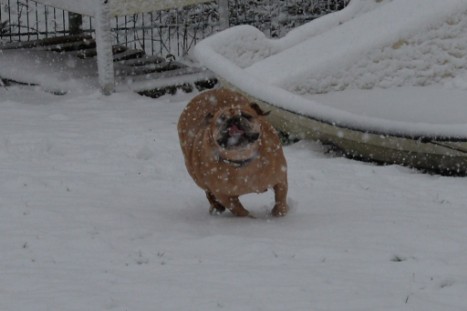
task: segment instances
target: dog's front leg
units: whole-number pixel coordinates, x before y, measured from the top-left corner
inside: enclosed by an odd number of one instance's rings
[[[243,207],[238,198],[238,196],[217,195],[216,196],[217,201],[227,208],[229,210],[236,216],[240,217],[244,217],[249,216],[249,212]]]
[[[273,187],[275,194],[275,205],[271,212],[273,216],[284,216],[287,214],[288,210],[287,201],[286,203],[287,198],[287,194],[288,188],[287,184],[278,184]]]
[[[210,204],[209,214],[220,214],[224,212],[225,210],[224,204],[223,206],[210,191],[206,191],[206,196]]]

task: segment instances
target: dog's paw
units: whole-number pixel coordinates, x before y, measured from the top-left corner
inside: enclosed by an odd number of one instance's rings
[[[232,209],[230,210],[234,216],[239,217],[251,217],[251,215],[249,211],[245,209],[235,208],[237,209]]]
[[[219,204],[219,206],[214,206],[216,207],[210,206],[209,210],[209,214],[214,216],[223,214],[225,211],[226,210],[225,207]]]
[[[282,217],[286,215],[288,211],[288,207],[283,205],[275,205],[271,212],[271,215],[275,217]]]

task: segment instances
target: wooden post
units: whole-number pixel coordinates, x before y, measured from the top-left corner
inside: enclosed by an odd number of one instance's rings
[[[220,30],[224,30],[230,27],[229,19],[229,9],[228,0],[218,0],[218,6],[219,22]]]
[[[69,25],[69,34],[71,35],[75,35],[82,34],[82,15],[70,12],[68,13]]]
[[[96,25],[96,40],[97,60],[99,83],[103,94],[108,95],[114,92],[115,83],[112,48],[112,41],[110,20],[111,18],[109,0],[97,0],[97,8],[95,17]]]

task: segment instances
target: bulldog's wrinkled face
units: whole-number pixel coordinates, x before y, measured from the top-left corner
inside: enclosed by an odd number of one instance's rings
[[[257,116],[254,110],[248,111],[251,109],[241,109],[237,107],[231,107],[223,110],[217,113],[214,120],[215,124],[214,138],[219,146],[225,149],[231,150],[244,148],[256,142],[260,137],[260,125],[257,120]]]

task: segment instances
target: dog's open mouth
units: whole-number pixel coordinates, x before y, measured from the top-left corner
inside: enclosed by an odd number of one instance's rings
[[[233,117],[224,122],[221,127],[220,136],[217,140],[217,143],[223,148],[228,149],[239,148],[244,147],[258,140],[260,135],[259,132],[253,131],[249,122],[246,118],[240,116],[238,117]]]

